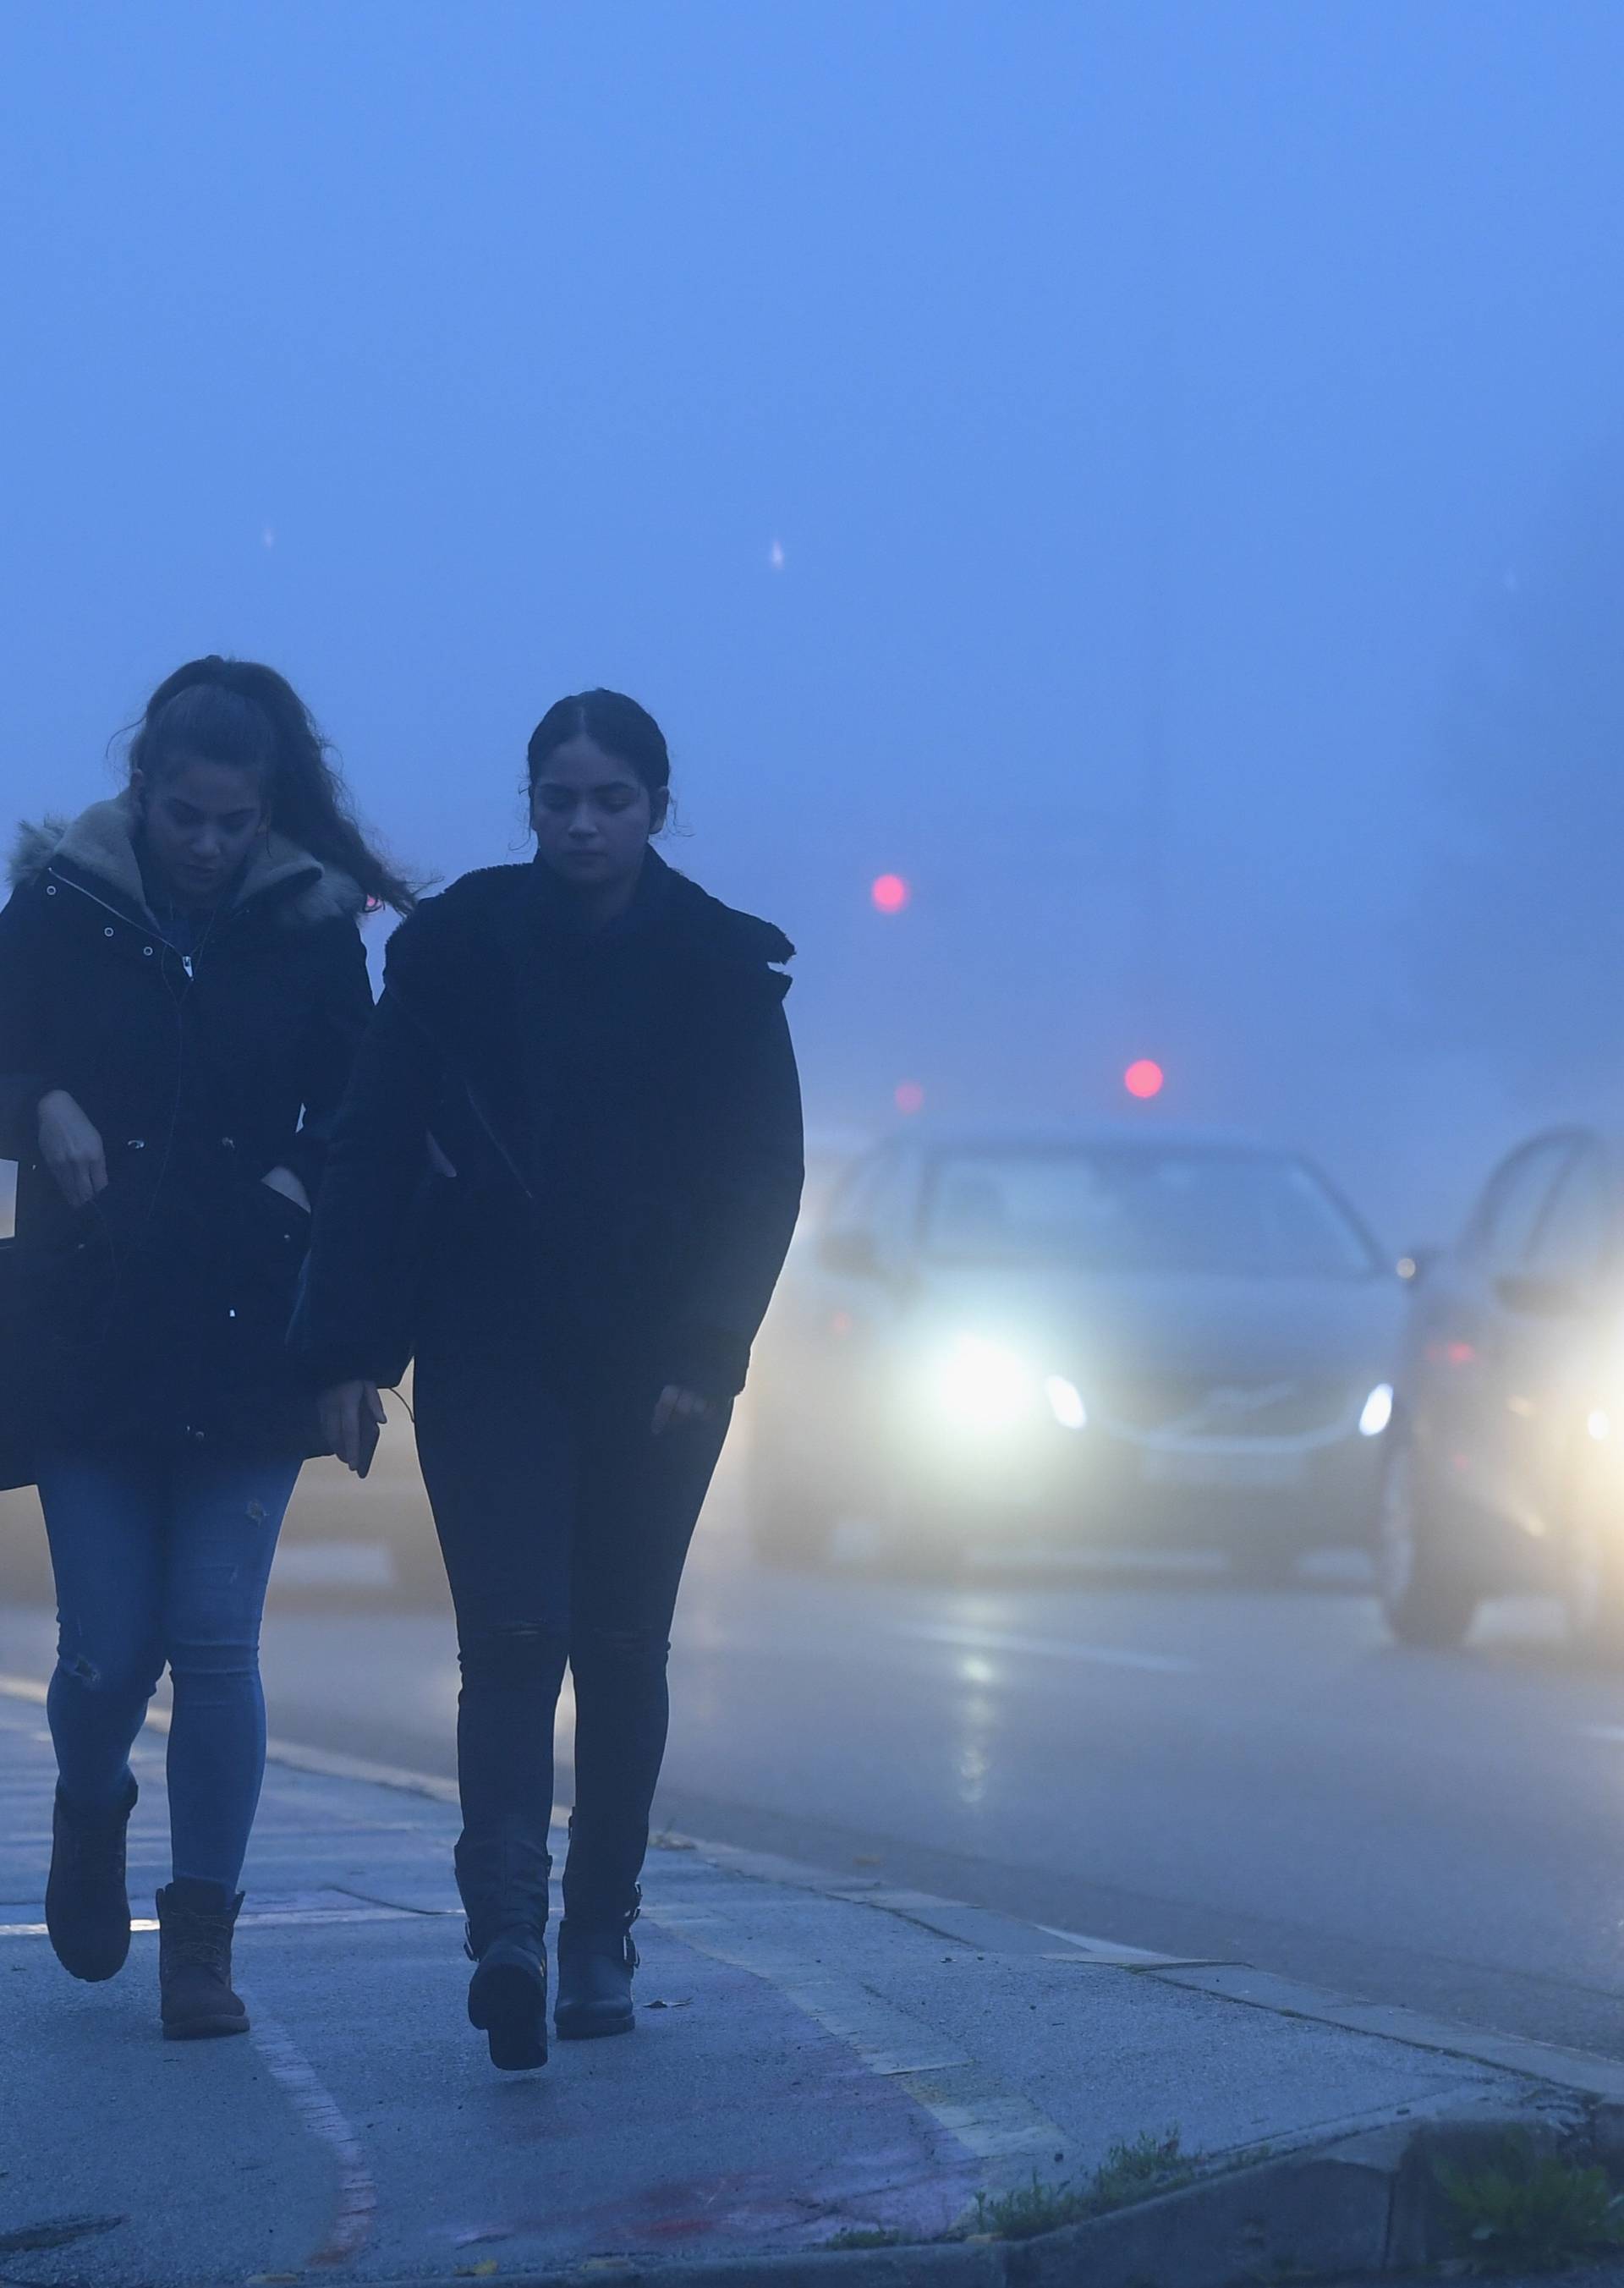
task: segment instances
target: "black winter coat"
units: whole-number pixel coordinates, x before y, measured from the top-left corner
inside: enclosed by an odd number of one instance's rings
[[[308,1454],[321,1450],[309,1382],[286,1355],[285,1332],[308,1235],[308,1217],[259,1180],[276,1165],[289,1166],[318,1197],[328,1134],[372,1005],[354,882],[272,835],[189,958],[171,949],[147,902],[126,798],[96,805],[73,823],[22,831],[12,867],[12,896],[0,915],[0,1156],[18,1160],[17,1233],[27,1267],[44,1441],[74,1450],[188,1441],[236,1455]],[[38,1155],[39,1099],[55,1088],[71,1093],[103,1137],[109,1184],[92,1204],[70,1210]]]
[[[631,1374],[725,1398],[737,1392],[797,1219],[803,1172],[799,1082],[782,1005],[789,982],[776,969],[794,950],[777,929],[719,903],[649,852],[630,914],[595,935],[574,924],[569,895],[539,864],[482,870],[425,903],[389,942],[384,994],[336,1131],[294,1343],[322,1380],[398,1381],[411,1355],[468,1362],[518,1349],[545,1371]]]

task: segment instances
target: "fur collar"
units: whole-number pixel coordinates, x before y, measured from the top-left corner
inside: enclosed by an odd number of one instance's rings
[[[41,824],[24,822],[18,828],[8,870],[13,889],[38,878],[53,864],[62,863],[111,887],[139,912],[147,912],[147,902],[133,838],[132,806],[127,792],[94,805],[71,821],[48,815]],[[235,902],[239,908],[279,891],[279,918],[289,926],[306,928],[334,918],[357,919],[365,909],[364,894],[346,872],[321,862],[285,838],[271,832],[255,854]]]

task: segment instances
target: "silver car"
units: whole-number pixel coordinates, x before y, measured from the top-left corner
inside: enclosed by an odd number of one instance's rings
[[[917,1133],[878,1146],[852,1166],[795,1253],[760,1345],[752,1384],[752,1525],[758,1552],[772,1561],[816,1561],[845,1517],[863,1519],[907,1566],[937,1570],[976,1545],[1041,1540],[1063,1548],[1176,1542],[1221,1548],[1249,1577],[1279,1577],[1309,1545],[1371,1538],[1404,1299],[1404,1283],[1353,1211],[1313,1164],[1292,1153],[1160,1127],[1050,1136]]]

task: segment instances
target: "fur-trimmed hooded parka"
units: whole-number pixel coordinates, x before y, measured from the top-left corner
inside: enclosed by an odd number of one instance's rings
[[[310,1453],[318,1448],[309,1388],[286,1355],[283,1339],[309,1219],[261,1179],[281,1164],[317,1196],[330,1131],[372,1001],[358,921],[365,902],[354,881],[273,833],[263,840],[227,901],[189,936],[163,923],[148,901],[127,795],[19,835],[11,867],[12,897],[0,915],[0,1155],[19,1162],[17,1233],[28,1261],[48,1442],[69,1451],[187,1443],[232,1454]],[[109,1184],[94,1202],[72,1210],[39,1158],[39,1101],[53,1089],[71,1094],[102,1136]]]

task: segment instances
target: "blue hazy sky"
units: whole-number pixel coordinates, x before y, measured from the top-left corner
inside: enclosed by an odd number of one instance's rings
[[[1454,1197],[1429,1141],[1469,1171],[1527,1113],[1405,1045],[1394,944],[1430,823],[1425,774],[1472,613],[1617,425],[1624,310],[1624,9],[1576,0],[1071,4],[65,4],[9,10],[0,34],[0,171],[4,175],[6,783],[11,808],[72,807],[107,788],[106,740],[179,660],[210,647],[269,658],[304,689],[340,751],[361,804],[404,861],[446,875],[512,854],[525,735],[553,696],[591,681],[630,688],[667,727],[691,836],[672,854],[720,893],[781,920],[803,949],[794,1008],[816,1117],[882,1126],[898,1079],[917,1078],[942,1114],[1113,1112],[1130,1055],[1165,1059],[1169,1110],[1302,1138],[1399,1219]],[[881,920],[866,889],[888,868],[915,885],[908,913]],[[1141,860],[1154,820],[1163,888],[1150,957]]]

